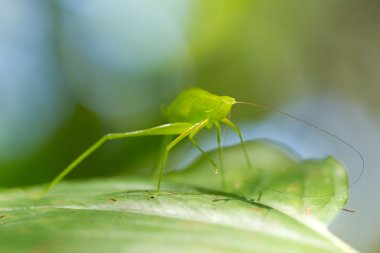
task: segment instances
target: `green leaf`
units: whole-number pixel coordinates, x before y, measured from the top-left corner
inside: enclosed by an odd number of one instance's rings
[[[206,194],[188,186],[165,183],[162,187],[166,190],[158,197],[154,198],[145,190],[154,191],[156,180],[129,177],[124,180],[113,179],[71,182],[62,183],[41,199],[34,199],[33,195],[41,191],[41,186],[28,191],[8,190],[0,193],[0,252],[280,252],[342,252],[355,252],[351,248],[329,233],[326,228],[310,219],[310,223],[302,222],[268,206],[253,202],[232,194]]]
[[[223,191],[236,194],[279,210],[292,216],[301,219],[312,217],[327,224],[340,212],[348,200],[348,175],[342,164],[330,156],[320,160],[306,160],[302,161],[293,153],[283,146],[267,141],[253,141],[246,144],[253,166],[253,171],[248,170],[247,163],[240,145],[224,148],[222,152],[226,185],[225,190],[221,186],[221,176],[212,175],[212,167],[206,159],[202,158],[192,164],[184,171],[172,173],[170,177],[172,181],[192,185],[201,189]],[[217,160],[217,151],[210,152],[210,157]]]
[[[212,168],[207,160],[200,159],[190,165],[187,170],[165,176],[162,187],[163,191],[157,198],[151,198],[157,183],[156,179],[146,178],[128,177],[124,179],[101,179],[89,181],[63,182],[39,200],[36,195],[42,192],[43,186],[26,190],[0,190],[0,252],[280,252],[356,252],[330,233],[325,225],[329,221],[338,213],[347,200],[347,174],[341,164],[331,157],[321,160],[301,161],[288,149],[267,141],[247,142],[248,151],[252,157],[253,171],[249,171],[240,146],[235,146],[224,149],[224,169],[226,180],[226,189],[221,189],[220,176],[212,175]],[[217,159],[216,152],[210,152],[211,158]]]

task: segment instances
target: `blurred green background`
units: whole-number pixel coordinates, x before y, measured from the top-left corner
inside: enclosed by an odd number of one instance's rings
[[[162,105],[167,104],[186,87],[198,86],[220,95],[229,95],[239,100],[260,103],[276,107],[310,121],[339,135],[362,151],[366,161],[366,175],[351,191],[351,200],[348,207],[357,210],[355,214],[342,213],[331,227],[334,233],[363,252],[380,252],[378,243],[380,219],[377,214],[380,207],[375,199],[380,191],[378,182],[378,147],[380,139],[379,115],[380,75],[380,2],[375,0],[263,1],[180,0],[136,1],[65,0],[57,1],[0,0],[0,187],[12,187],[43,183],[50,180],[81,152],[105,133],[134,130],[154,126],[166,122],[161,112]],[[241,125],[247,139],[269,138],[283,143],[305,158],[321,156],[331,153],[347,165],[353,180],[359,175],[360,162],[347,147],[323,134],[284,117],[241,106],[233,109],[233,120]],[[157,137],[144,137],[108,143],[70,175],[71,178],[108,176],[132,173],[148,173],[155,165],[161,138]],[[205,138],[204,145],[213,148],[214,138]],[[227,136],[226,144],[237,141]]]

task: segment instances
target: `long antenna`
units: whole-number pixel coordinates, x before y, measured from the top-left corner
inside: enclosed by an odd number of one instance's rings
[[[355,153],[360,157],[361,163],[361,170],[359,176],[351,183],[349,183],[349,189],[355,185],[362,177],[364,173],[365,169],[365,162],[363,156],[359,150],[349,143],[343,139],[332,133],[326,130],[307,121],[292,115],[286,112],[281,111],[277,109],[272,108],[268,106],[254,103],[237,101],[235,104],[244,104],[249,105],[269,111],[271,111],[276,112],[291,118],[311,127],[320,131],[332,137],[346,145],[348,147]],[[315,196],[306,196],[309,197],[319,197],[335,195],[336,193],[337,192],[334,193],[329,195]]]

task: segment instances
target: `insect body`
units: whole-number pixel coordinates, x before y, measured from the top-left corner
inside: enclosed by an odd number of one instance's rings
[[[166,163],[169,153],[179,142],[188,137],[190,140],[213,166],[216,174],[220,173],[217,165],[202,149],[194,139],[195,135],[204,128],[210,128],[215,126],[217,133],[218,150],[221,151],[221,131],[220,124],[222,123],[232,128],[239,136],[249,168],[252,168],[246,148],[243,139],[241,132],[237,126],[227,118],[233,105],[237,103],[234,98],[227,96],[217,96],[199,88],[191,88],[181,93],[166,109],[165,113],[168,118],[170,123],[147,129],[121,133],[109,133],[104,136],[86,150],[66,168],[46,187],[45,192],[47,192],[57,184],[82,161],[102,145],[107,140],[121,139],[125,138],[152,135],[178,135],[166,146],[161,159],[158,182],[155,194],[159,194],[161,182]]]
[[[194,88],[183,92],[173,101],[167,109],[166,113],[171,123],[178,122],[185,122],[198,123],[208,118],[209,126],[210,127],[218,121],[225,119],[228,115],[232,107],[236,102],[235,99],[227,96],[220,96],[214,95],[206,91],[199,89]]]

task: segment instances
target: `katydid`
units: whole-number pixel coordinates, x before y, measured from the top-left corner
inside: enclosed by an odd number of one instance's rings
[[[363,174],[364,168],[364,161],[360,152],[347,142],[331,133],[312,124],[282,111],[275,110],[263,105],[245,102],[237,102],[234,98],[227,96],[220,96],[212,94],[200,88],[191,88],[179,94],[175,100],[166,108],[165,113],[170,123],[146,129],[121,133],[109,133],[101,138],[86,150],[72,162],[59,174],[58,174],[44,190],[45,194],[56,185],[86,158],[108,140],[122,139],[132,137],[146,136],[153,135],[176,136],[171,142],[167,144],[160,160],[158,179],[155,196],[160,193],[161,183],[169,154],[172,149],[179,143],[187,137],[201,153],[213,166],[216,175],[223,169],[216,162],[211,159],[195,140],[194,138],[201,130],[205,128],[209,129],[215,126],[217,137],[219,160],[221,155],[221,124],[224,124],[234,130],[239,137],[249,170],[253,170],[247,150],[240,129],[229,118],[229,116],[232,106],[236,104],[247,104],[267,110],[271,110],[285,115],[321,131],[342,142],[358,154],[362,162],[362,170],[359,176],[350,187],[357,182]],[[223,173],[221,173],[222,186],[224,181]]]
[[[57,184],[80,163],[97,149],[104,143],[109,140],[119,139],[151,135],[177,135],[177,137],[166,146],[162,156],[159,171],[159,176],[155,194],[159,195],[164,170],[170,151],[180,142],[187,137],[212,165],[216,174],[220,173],[217,165],[198,144],[194,138],[196,134],[204,128],[216,127],[218,138],[218,148],[221,149],[220,137],[221,133],[220,126],[221,123],[228,125],[237,133],[240,139],[247,162],[249,168],[252,169],[248,154],[241,132],[237,126],[227,118],[233,105],[237,103],[234,98],[227,96],[217,96],[199,88],[191,88],[181,93],[166,109],[166,114],[170,123],[146,129],[129,132],[119,133],[111,133],[107,134],[101,138],[86,150],[63,170],[45,189],[46,193]]]

